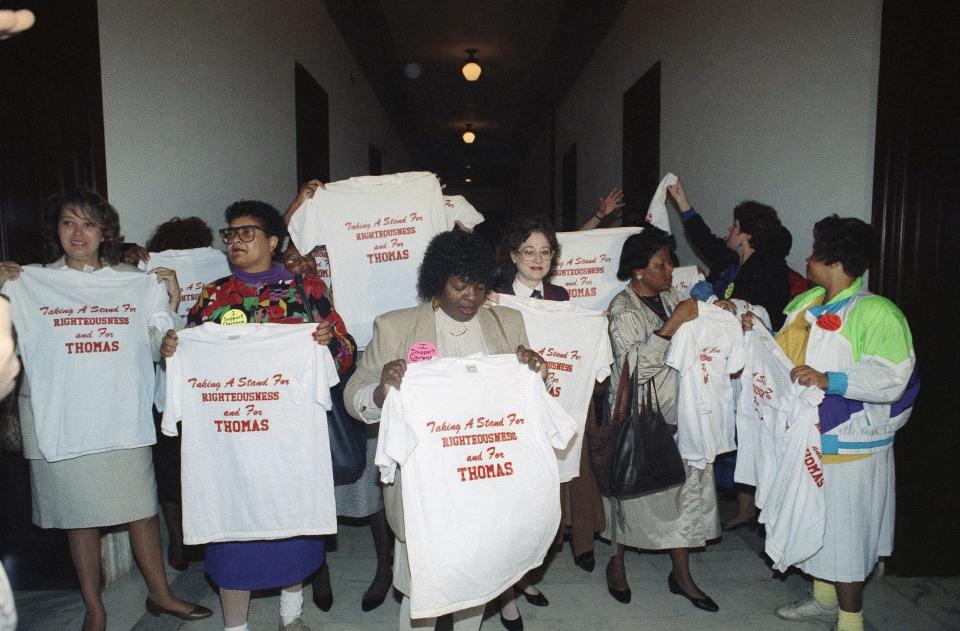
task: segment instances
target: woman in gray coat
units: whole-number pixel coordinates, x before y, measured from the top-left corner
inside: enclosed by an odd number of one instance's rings
[[[614,297],[609,307],[609,327],[615,359],[611,381],[611,406],[620,380],[630,375],[621,375],[624,358],[628,358],[630,371],[638,371],[639,395],[651,379],[664,419],[674,426],[677,422],[678,372],[665,364],[671,337],[683,323],[697,318],[698,312],[696,300],[680,301],[672,286],[672,250],[675,245],[673,237],[652,226],[625,241],[619,262],[618,279],[630,281],[626,288]],[[685,483],[660,492],[634,498],[607,501],[608,522],[605,535],[609,536],[614,519],[621,518],[617,523],[615,549],[606,571],[609,592],[620,602],[629,602],[631,594],[626,578],[623,559],[624,545],[653,550],[669,550],[673,566],[667,581],[670,592],[686,597],[696,607],[713,613],[720,608],[694,582],[689,570],[689,548],[703,546],[706,541],[721,535],[712,464],[701,470],[687,465]]]

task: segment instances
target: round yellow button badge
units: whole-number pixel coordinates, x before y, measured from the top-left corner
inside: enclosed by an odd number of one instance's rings
[[[237,325],[247,323],[248,320],[246,315],[241,309],[231,309],[222,315],[220,322],[221,325]]]

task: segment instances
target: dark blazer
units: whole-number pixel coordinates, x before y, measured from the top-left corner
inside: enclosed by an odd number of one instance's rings
[[[543,299],[555,301],[569,301],[569,294],[565,288],[548,282],[543,282],[544,287],[543,294]],[[496,291],[508,295],[515,295],[513,288],[513,280]]]
[[[757,251],[742,266],[736,274],[733,291],[730,298],[737,298],[764,307],[767,311],[775,331],[781,327],[785,318],[783,311],[790,297],[789,269],[783,256]],[[696,249],[710,268],[708,279],[711,283],[717,280],[721,273],[732,265],[738,264],[739,260],[737,253],[726,247],[725,240],[713,235],[699,214],[695,214],[689,219],[683,222],[686,234]]]

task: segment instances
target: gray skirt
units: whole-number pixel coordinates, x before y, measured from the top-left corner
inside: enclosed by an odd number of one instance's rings
[[[150,446],[104,452],[55,462],[38,459],[30,459],[33,522],[42,528],[74,529],[110,526],[127,523],[155,515],[157,511],[156,487]]]
[[[384,506],[382,492],[379,482],[379,472],[374,462],[376,452],[379,423],[367,425],[366,466],[362,475],[356,482],[346,485],[342,485],[334,487],[337,515],[342,517],[363,518],[380,511]]]

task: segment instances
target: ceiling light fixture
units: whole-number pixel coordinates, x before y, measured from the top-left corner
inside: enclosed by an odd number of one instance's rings
[[[472,124],[466,123],[466,128],[462,136],[463,142],[467,144],[471,144],[475,142],[476,138],[476,134],[471,130]]]
[[[475,56],[477,49],[465,49],[468,54],[468,57],[461,70],[464,77],[467,81],[477,81],[481,75],[482,69]]]

